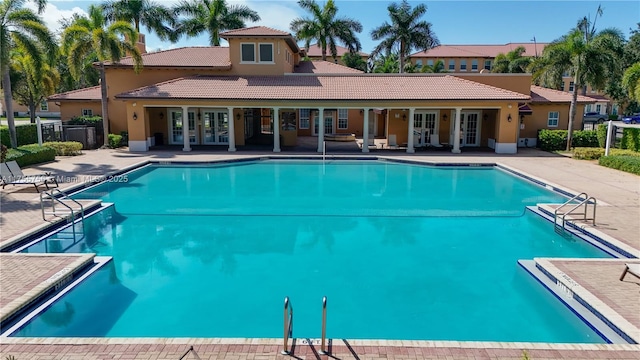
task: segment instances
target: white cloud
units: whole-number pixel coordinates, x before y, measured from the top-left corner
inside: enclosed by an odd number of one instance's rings
[[[46,7],[42,14],[40,14],[44,21],[46,25],[53,33],[57,33],[60,29],[62,25],[58,22],[64,18],[69,18],[75,13],[82,15],[87,15],[86,11],[79,7],[74,7],[70,9],[66,9],[64,10],[60,9],[55,5],[50,2],[48,2]],[[31,9],[37,11],[37,8],[33,2],[27,2],[26,7]]]

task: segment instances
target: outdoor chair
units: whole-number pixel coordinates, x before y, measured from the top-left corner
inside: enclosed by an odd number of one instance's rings
[[[39,193],[38,185],[43,184],[49,189],[49,184],[54,182],[57,188],[59,186],[55,177],[48,173],[41,175],[30,175],[28,176],[23,173],[16,161],[11,161],[6,163],[2,163],[0,168],[2,183],[2,188],[4,189],[6,185],[33,185]]]
[[[632,273],[634,275],[639,278],[640,278],[640,263],[638,264],[626,263],[628,264],[625,264],[626,267],[622,274],[619,281],[623,281],[624,278],[628,272]]]
[[[440,148],[444,146],[441,144],[440,143],[438,134],[432,134],[430,137],[430,143],[429,145],[431,146]]]
[[[397,139],[396,135],[394,134],[389,134],[387,141],[387,148],[398,148]]]

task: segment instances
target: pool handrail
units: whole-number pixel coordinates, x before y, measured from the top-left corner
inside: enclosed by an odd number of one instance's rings
[[[322,300],[322,320],[321,341],[321,347],[320,354],[328,354],[325,347],[326,343],[326,320],[327,302],[327,298],[325,295]]]
[[[284,334],[283,339],[284,337],[283,349],[280,354],[287,355],[289,354],[288,347],[288,343],[289,337],[292,337],[293,329],[293,308],[291,304],[288,295],[284,300]]]

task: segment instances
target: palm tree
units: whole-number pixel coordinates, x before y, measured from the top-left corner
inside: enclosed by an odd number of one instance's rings
[[[102,4],[105,19],[111,22],[120,21],[124,21],[133,24],[137,32],[140,32],[140,25],[144,25],[149,32],[154,31],[161,40],[169,39],[175,42],[175,36],[173,26],[175,26],[174,16],[170,9],[151,0],[110,0]]]
[[[424,4],[420,4],[412,9],[407,0],[403,0],[399,5],[394,2],[387,7],[392,24],[385,22],[379,27],[372,30],[371,35],[374,40],[382,40],[380,44],[374,49],[372,55],[376,55],[384,51],[388,54],[394,50],[398,52],[399,60],[399,73],[404,72],[405,59],[413,49],[425,51],[439,45],[439,41],[432,29],[432,24],[426,21],[420,19],[426,13],[427,9]]]
[[[578,22],[578,26],[559,39],[546,46],[541,57],[533,66],[533,78],[535,82],[547,87],[558,88],[564,74],[570,74],[574,82],[568,125],[567,144],[567,151],[571,148],[573,125],[575,117],[578,91],[588,84],[597,89],[603,89],[607,81],[607,75],[618,71],[624,42],[624,38],[618,29],[607,29],[597,32],[595,28],[595,19],[592,24],[590,19],[585,17]],[[597,14],[601,16],[602,12],[599,6]]]
[[[385,55],[379,54],[375,59],[373,63],[373,67],[372,72],[375,73],[397,73],[399,69],[399,63],[397,54],[392,52]]]
[[[194,0],[188,1],[184,0],[174,8],[175,15],[184,15],[187,17],[179,21],[176,30],[178,36],[184,34],[191,37],[197,36],[205,31],[209,33],[209,41],[211,46],[220,46],[220,33],[227,30],[237,29],[246,27],[246,21],[250,21],[255,22],[260,20],[259,14],[245,5],[228,5],[225,0]]]
[[[30,9],[24,8],[26,0],[3,0],[0,6],[0,71],[2,75],[6,115],[9,129],[11,147],[17,147],[17,139],[12,104],[12,98],[10,67],[10,61],[12,49],[17,46],[22,47],[29,55],[33,55],[37,78],[39,81],[40,71],[43,65],[42,57],[37,55],[40,48],[44,49],[48,61],[52,63],[57,52],[55,40],[40,17]],[[40,12],[44,10],[46,0],[36,0]]]
[[[31,122],[35,124],[35,117],[36,107],[48,96],[54,93],[60,80],[60,76],[55,68],[48,65],[44,59],[36,60],[23,48],[16,48],[13,53],[11,67],[16,76],[12,78],[13,85],[12,88],[13,94],[20,104],[28,106],[30,115]],[[35,65],[38,61],[42,62],[41,70],[37,70]],[[44,58],[44,54],[42,52],[38,55]]]
[[[640,62],[637,62],[627,69],[624,74],[622,80],[622,85],[628,92],[630,98],[636,100],[634,101],[640,102]]]
[[[333,0],[328,0],[322,8],[313,0],[301,0],[297,2],[301,8],[311,13],[312,18],[296,18],[290,23],[290,28],[294,33],[297,40],[303,40],[305,43],[305,48],[308,52],[311,41],[316,41],[321,48],[322,56],[322,60],[326,61],[327,55],[327,45],[333,58],[337,59],[337,54],[336,41],[340,41],[348,48],[350,52],[357,52],[361,50],[361,44],[355,33],[362,32],[362,26],[360,22],[350,18],[336,18],[338,9]]]
[[[526,50],[524,46],[520,46],[515,49],[505,54],[500,52],[496,57],[494,61],[494,65],[491,72],[498,73],[527,73],[528,68],[532,61],[532,58],[527,56],[522,56]]]
[[[78,80],[83,66],[83,60],[86,56],[93,55],[97,56],[99,66],[102,103],[102,111],[104,138],[104,145],[108,146],[108,130],[107,85],[105,73],[105,61],[117,62],[128,53],[134,61],[134,69],[137,74],[142,69],[142,60],[139,49],[135,46],[138,36],[137,31],[128,23],[124,21],[117,21],[107,26],[101,7],[90,5],[89,10],[89,17],[82,17],[77,20],[63,32],[62,41],[62,51],[67,57],[70,73]]]
[[[446,73],[449,71],[445,70],[445,65],[443,60],[438,60],[432,65],[424,65],[421,70],[422,73]]]

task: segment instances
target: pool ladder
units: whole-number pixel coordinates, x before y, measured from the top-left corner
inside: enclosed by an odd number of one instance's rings
[[[283,349],[280,354],[286,355],[290,354],[289,345],[288,347],[289,340],[293,335],[293,307],[288,296],[284,300],[284,336]],[[328,354],[326,347],[326,314],[327,298],[325,295],[322,300],[322,316],[321,347],[320,354]]]
[[[583,192],[573,197],[555,209],[554,216],[554,231],[559,234],[564,234],[566,230],[566,224],[567,222],[566,217],[571,214],[576,215],[582,215],[582,220],[586,222],[590,220],[595,227],[596,223],[596,210],[597,200],[586,193]],[[589,203],[593,205],[592,217],[587,218],[588,212],[588,207]],[[561,211],[562,208],[569,205],[575,205],[566,212]],[[576,204],[571,204],[572,202],[577,200],[581,201]],[[574,212],[582,208],[584,212]],[[579,200],[582,196],[584,200]]]
[[[84,216],[85,214],[83,205],[76,200],[71,198],[64,192],[56,188],[40,192],[40,201],[42,217],[46,222],[46,215],[63,216],[71,215],[70,218],[73,237],[76,241],[76,218],[80,219],[79,223],[81,227],[82,233],[81,235],[84,236]],[[49,206],[44,204],[48,201],[52,209],[46,210]],[[61,205],[64,209],[56,208],[56,204]],[[78,207],[74,207],[67,203],[70,202]]]

